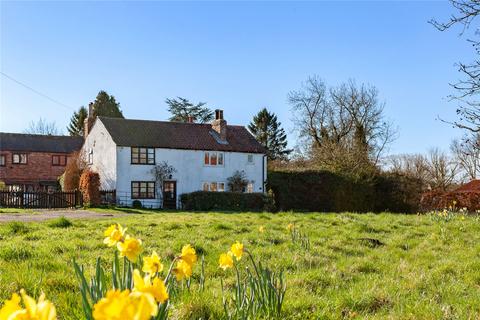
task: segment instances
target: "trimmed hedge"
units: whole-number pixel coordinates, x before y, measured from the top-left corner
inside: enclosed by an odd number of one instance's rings
[[[326,212],[342,212],[346,211],[359,212],[380,212],[384,211],[397,212],[417,212],[421,191],[421,182],[404,176],[389,174],[381,174],[369,179],[355,179],[343,176],[327,171],[268,171],[268,187],[272,192],[277,210],[315,211]]]
[[[272,210],[271,199],[262,193],[246,193],[224,192],[214,192],[199,191],[195,192],[182,194],[180,198],[182,204],[182,208],[186,210],[211,211],[217,210],[234,211],[268,211]]]

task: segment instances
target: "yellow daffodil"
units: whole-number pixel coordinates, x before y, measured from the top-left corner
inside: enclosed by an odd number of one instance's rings
[[[186,261],[182,259],[177,262],[176,266],[173,270],[174,273],[176,277],[177,281],[181,281],[182,279],[191,277],[192,273],[192,265],[186,262]]]
[[[243,244],[237,241],[233,244],[232,245],[230,251],[235,257],[237,261],[241,260],[242,256],[243,256],[244,248]]]
[[[137,292],[131,293],[128,289],[123,291],[117,290],[109,290],[104,298],[103,298],[93,306],[93,316],[94,320],[149,320],[152,316],[156,316],[158,311],[158,307],[153,296],[147,293]]]
[[[142,271],[146,273],[150,274],[150,276],[153,276],[158,273],[162,272],[164,267],[162,263],[161,264],[160,259],[158,255],[155,251],[153,251],[151,256],[143,258],[143,266]]]
[[[233,266],[233,259],[231,254],[226,253],[222,253],[219,258],[219,267],[223,269],[224,271],[229,268],[232,268]]]
[[[264,233],[265,231],[265,227],[264,226],[260,226],[258,230],[259,230],[260,233]]]
[[[127,235],[124,241],[122,242],[118,242],[117,245],[121,257],[125,257],[132,262],[136,262],[140,253],[142,252],[142,244],[141,240],[133,238],[128,235]]]
[[[143,278],[140,274],[139,270],[134,270],[134,292],[141,292],[150,294],[154,297],[157,302],[163,303],[168,300],[169,296],[166,288],[164,283],[161,279],[157,277],[152,280],[150,276],[148,275]]]
[[[13,293],[11,298],[10,300],[6,300],[1,309],[0,310],[0,320],[6,320],[10,319],[10,317],[18,311],[21,311],[22,309],[20,305],[21,299],[19,295],[15,293]]]
[[[294,228],[294,224],[293,223],[289,223],[286,228],[287,230],[291,232]]]
[[[49,301],[45,299],[45,295],[43,294],[39,297],[38,302],[26,294],[23,288],[20,292],[25,308],[23,309],[20,305],[20,298],[17,294],[13,294],[11,299],[6,301],[4,305],[0,310],[0,320],[53,320],[57,318],[55,306]]]
[[[116,245],[118,242],[122,241],[123,238],[127,229],[128,228],[124,228],[119,224],[114,224],[105,230],[104,234],[105,238],[103,242],[109,246],[111,247]]]
[[[197,260],[196,252],[194,248],[189,244],[188,244],[184,246],[183,246],[180,257],[181,259],[182,260],[191,266],[191,269]]]
[[[154,298],[151,294],[138,292],[132,292],[129,297],[129,303],[126,308],[125,313],[125,317],[121,319],[130,320],[149,320],[157,315],[158,311],[158,306]]]

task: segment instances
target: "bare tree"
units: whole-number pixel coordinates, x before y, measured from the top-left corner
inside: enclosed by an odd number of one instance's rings
[[[417,179],[422,182],[424,188],[427,188],[428,184],[429,174],[429,169],[426,157],[420,154],[403,154],[401,155],[396,155],[389,157],[389,171],[394,173],[411,177]]]
[[[456,139],[452,141],[451,147],[451,151],[455,158],[455,160],[458,164],[461,171],[463,180],[467,180],[468,181],[477,179],[480,175],[480,133],[465,136],[461,139]]]
[[[459,165],[454,161],[444,152],[437,148],[434,148],[429,151],[427,158],[428,174],[428,180],[430,184],[432,189],[437,190],[446,191],[450,189],[454,184],[458,173]]]
[[[377,88],[365,85],[357,86],[354,81],[350,81],[337,87],[328,89],[324,82],[318,76],[308,77],[300,89],[289,93],[288,100],[293,109],[295,126],[300,137],[309,150],[312,159],[322,167],[329,169],[355,172],[362,168],[372,169],[376,167],[388,146],[396,138],[396,131],[389,122],[385,120],[383,112],[384,104],[379,102]]]
[[[456,111],[460,119],[452,123],[456,126],[474,132],[480,132],[480,103],[477,99],[477,96],[480,91],[480,60],[478,57],[475,61],[468,63],[459,62],[457,65],[460,72],[464,78],[451,86],[459,93],[450,96],[451,99],[456,100],[459,104]],[[439,22],[435,20],[430,21],[438,30],[443,31],[449,29],[455,25],[461,25],[460,35],[462,35],[471,27],[474,22],[476,17],[480,14],[480,1],[476,0],[450,0],[450,2],[457,12],[450,17],[446,22]],[[474,38],[467,39],[473,46],[476,51],[477,57],[480,53],[479,27],[475,26]]]
[[[57,126],[55,122],[47,122],[44,118],[40,118],[37,122],[31,121],[27,129],[24,130],[24,133],[30,134],[51,135],[61,135],[61,133]]]

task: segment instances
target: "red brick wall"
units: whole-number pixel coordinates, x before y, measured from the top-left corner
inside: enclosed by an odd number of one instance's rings
[[[66,166],[52,166],[52,155],[66,155],[61,153],[51,153],[29,152],[15,152],[0,150],[0,155],[5,155],[6,162],[5,166],[0,166],[0,180],[5,182],[6,184],[17,183],[27,183],[35,184],[39,181],[56,181],[59,176],[63,174]],[[13,164],[12,153],[27,153],[27,164]],[[67,162],[70,161],[70,157],[67,157]]]

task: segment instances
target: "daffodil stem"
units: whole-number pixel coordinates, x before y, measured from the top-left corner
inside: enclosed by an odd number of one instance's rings
[[[178,257],[175,257],[171,264],[169,268],[169,270],[166,277],[164,282],[166,283],[164,284],[168,284],[175,262],[178,260]]]

